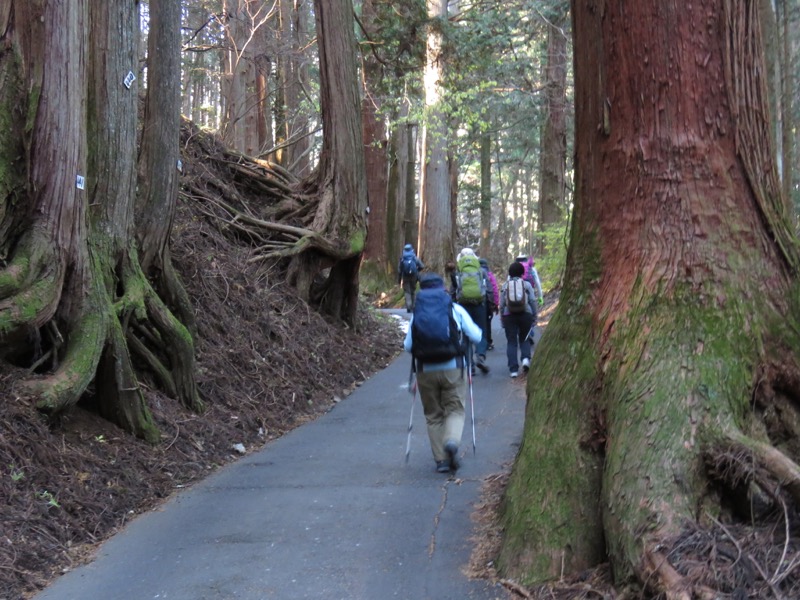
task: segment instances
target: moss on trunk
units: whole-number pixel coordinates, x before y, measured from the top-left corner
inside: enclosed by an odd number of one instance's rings
[[[601,521],[600,497],[604,443],[603,413],[592,401],[599,385],[598,362],[590,336],[589,321],[565,306],[553,318],[535,353],[535,359],[528,377],[528,400],[524,437],[509,484],[502,510],[505,538],[499,561],[500,571],[525,583],[560,577],[563,573],[590,567],[601,561],[604,554],[604,536]]]

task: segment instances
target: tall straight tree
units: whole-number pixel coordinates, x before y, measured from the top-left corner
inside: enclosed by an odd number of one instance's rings
[[[790,0],[779,0],[778,4],[780,21],[779,26],[781,45],[781,113],[780,117],[781,127],[781,146],[782,154],[781,169],[784,197],[787,203],[787,208],[792,219],[797,220],[798,210],[794,205],[792,195],[795,189],[796,167],[795,162],[798,150],[793,139],[797,121],[796,114],[797,107],[800,103],[797,98],[797,53],[793,48],[797,43],[797,36],[792,34],[790,27]],[[795,18],[798,18],[797,4],[795,4]]]
[[[447,148],[449,133],[447,118],[443,108],[443,81],[445,61],[443,50],[444,31],[448,14],[448,0],[427,0],[429,23],[424,83],[426,118],[422,136],[422,149],[423,157],[419,222],[419,253],[429,269],[434,272],[443,273],[445,264],[455,254],[455,236],[453,215],[451,209],[451,184]]]
[[[138,323],[139,333],[130,332],[129,341],[141,360],[151,368],[170,395],[181,399],[185,406],[197,410],[202,408],[194,377],[194,315],[188,296],[172,264],[169,241],[178,195],[180,118],[180,51],[181,45],[180,30],[176,30],[181,18],[181,0],[150,0],[150,31],[148,39],[148,80],[138,170],[138,195],[136,201],[136,227],[141,269],[153,286],[155,293],[144,294],[144,302],[150,316],[150,324]],[[169,349],[148,347],[144,342],[149,339],[163,339]]]
[[[567,76],[567,33],[563,27],[567,19],[567,7],[565,4],[556,10],[552,21],[547,22],[547,53],[545,73],[545,114],[542,137],[542,150],[540,158],[540,205],[539,224],[541,229],[554,225],[560,225],[563,219],[566,190],[566,166],[567,144],[566,118],[567,108],[566,92]]]
[[[378,56],[367,47],[363,54],[362,64],[363,80],[362,109],[363,137],[365,159],[365,169],[369,200],[369,232],[365,254],[367,259],[377,262],[385,272],[389,267],[387,250],[388,192],[388,142],[386,132],[386,124],[381,112],[382,99],[379,93],[381,80],[384,76],[383,67]],[[363,0],[361,23],[368,39],[375,35],[378,24],[376,11],[372,0]]]
[[[487,132],[480,135],[480,170],[481,174],[480,185],[480,243],[479,254],[483,257],[488,257],[490,253],[491,245],[490,235],[491,231],[491,217],[492,213],[491,178],[491,135]]]
[[[416,239],[414,227],[416,223],[414,216],[414,193],[408,195],[409,169],[412,173],[411,184],[413,190],[413,158],[413,128],[404,123],[399,123],[400,119],[394,118],[395,125],[390,132],[387,160],[389,169],[387,185],[387,231],[385,251],[390,269],[395,269],[399,262],[402,246],[406,243],[413,243]],[[408,115],[409,103],[404,101],[399,108],[400,112],[394,114],[402,116],[403,122]],[[410,216],[406,217],[409,203],[411,209]]]
[[[259,73],[258,66],[263,60],[265,33],[264,29],[272,22],[277,21],[277,15],[274,6],[257,0],[223,0],[223,13],[225,17],[226,45],[224,53],[222,96],[224,100],[224,112],[221,130],[223,138],[228,145],[251,156],[257,156],[261,150],[259,134],[265,135],[268,126],[260,123],[260,119],[271,118],[265,105],[267,98],[262,78],[263,73]]]
[[[315,0],[314,4],[318,39],[323,143],[318,170],[312,183],[319,200],[311,228],[318,243],[314,249],[305,252],[302,244],[290,267],[289,278],[303,298],[319,304],[322,311],[352,325],[355,321],[358,302],[358,274],[366,239],[367,191],[365,181],[359,90],[357,72],[352,0]]]
[[[277,49],[276,76],[278,87],[276,98],[276,145],[280,147],[276,154],[279,162],[298,176],[306,176],[310,170],[308,126],[308,119],[306,111],[302,109],[304,89],[307,85],[309,60],[305,53],[307,42],[307,25],[310,0],[280,0],[279,5],[280,25],[278,29],[279,44]]]
[[[692,557],[689,549],[674,552],[684,535],[716,529],[721,537],[734,525],[747,527],[760,517],[756,502],[780,515],[800,508],[798,433],[800,385],[800,308],[797,301],[798,250],[785,215],[771,147],[757,4],[752,0],[706,0],[689,4],[672,0],[598,4],[593,0],[572,0],[576,91],[576,204],[564,286],[559,307],[540,343],[531,371],[524,437],[505,498],[504,519],[506,535],[500,559],[502,572],[532,583],[609,561],[618,583],[636,583],[671,600],[724,597],[714,578],[726,558],[721,554]],[[757,582],[781,594],[780,581]],[[755,585],[750,565],[738,564],[743,571]],[[773,543],[783,546],[783,524]],[[736,592],[748,598],[753,587]]]

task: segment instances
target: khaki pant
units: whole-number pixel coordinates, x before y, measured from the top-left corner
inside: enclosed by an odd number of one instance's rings
[[[453,441],[460,446],[465,418],[465,412],[464,408],[467,378],[465,371],[460,368],[439,371],[421,372],[417,374],[417,383],[426,419],[429,438],[434,459],[438,462],[448,459],[444,447],[448,441]]]

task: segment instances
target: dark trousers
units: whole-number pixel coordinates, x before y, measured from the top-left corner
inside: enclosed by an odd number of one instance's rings
[[[490,305],[487,301],[486,308],[486,327],[485,331],[487,342],[487,348],[493,345],[492,330],[492,322],[494,314],[494,305]]]
[[[528,334],[534,323],[534,315],[525,311],[524,313],[515,313],[503,316],[502,320],[507,342],[507,352],[508,366],[510,371],[518,371],[519,367],[519,360],[527,358],[531,359],[531,344],[528,338]]]
[[[482,332],[481,341],[475,347],[475,351],[478,355],[485,356],[488,344],[487,337],[487,326],[486,303],[472,304],[465,303],[461,305],[467,312],[475,323],[481,328]],[[472,346],[470,343],[470,363],[473,364],[472,359]]]

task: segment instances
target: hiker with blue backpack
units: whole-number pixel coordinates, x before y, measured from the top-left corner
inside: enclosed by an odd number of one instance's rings
[[[401,258],[398,267],[398,284],[402,285],[404,293],[406,309],[408,313],[412,312],[414,308],[415,302],[416,289],[420,272],[424,269],[424,264],[416,255],[412,244],[406,244],[403,249]]]
[[[489,368],[486,362],[486,354],[488,345],[486,300],[487,292],[487,279],[478,257],[472,249],[467,247],[459,253],[456,263],[457,271],[456,275],[457,281],[456,302],[465,309],[472,319],[480,328],[482,332],[481,340],[476,344],[474,350],[470,345],[469,356],[473,375],[476,367],[485,374],[489,372]]]
[[[464,426],[466,386],[465,369],[467,365],[466,348],[469,342],[478,343],[482,337],[482,331],[462,307],[454,303],[444,286],[444,280],[437,274],[430,273],[420,276],[420,287],[404,344],[404,349],[412,354],[412,367],[416,372],[416,384],[419,391],[426,420],[428,434],[437,472],[444,473],[455,472],[461,466],[458,453]]]
[[[500,308],[501,322],[507,339],[507,358],[509,371],[512,378],[517,378],[519,374],[520,358],[523,371],[527,373],[530,367],[532,341],[529,337],[529,333],[535,325],[537,316],[536,296],[532,285],[523,278],[525,271],[522,263],[515,261],[508,268],[508,279],[501,288],[500,295]]]

